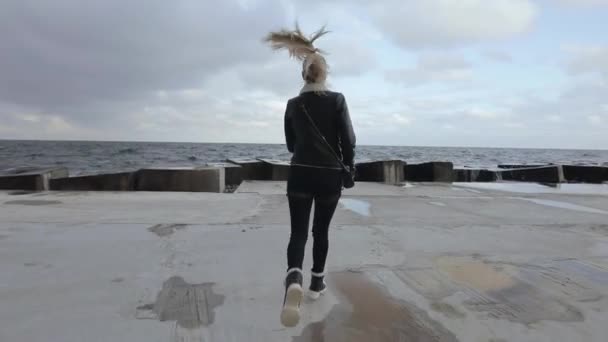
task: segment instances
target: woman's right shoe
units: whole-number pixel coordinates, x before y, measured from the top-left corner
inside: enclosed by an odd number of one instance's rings
[[[317,300],[320,296],[326,292],[327,288],[327,287],[324,280],[325,273],[316,273],[312,272],[311,280],[309,290],[309,297],[313,300]]]
[[[287,327],[294,327],[299,323],[300,317],[300,305],[303,295],[302,282],[303,284],[303,277],[302,270],[297,268],[288,270],[285,281],[285,294],[282,312],[281,313],[281,323]]]

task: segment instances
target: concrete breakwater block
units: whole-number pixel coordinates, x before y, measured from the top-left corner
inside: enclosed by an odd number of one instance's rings
[[[257,159],[263,163],[267,164],[270,169],[270,180],[275,181],[287,181],[289,174],[290,163],[285,161],[276,160],[270,159]]]
[[[498,176],[496,171],[489,170],[483,169],[454,169],[454,182],[493,182],[498,180]]]
[[[241,166],[241,170],[242,180],[271,180],[272,176],[272,169],[271,165],[262,161],[254,159],[228,159],[227,162],[235,164]]]
[[[569,182],[596,183],[602,183],[608,181],[608,167],[596,166],[589,166],[567,165],[562,166],[564,174],[565,180]]]
[[[397,184],[404,181],[404,168],[405,162],[400,160],[387,160],[385,161],[378,161],[357,163],[355,167],[356,171],[355,178],[356,181],[367,182],[381,182],[389,184]]]
[[[222,193],[225,189],[225,168],[203,167],[199,168],[171,168],[157,169],[153,168],[147,169],[142,169],[135,172],[133,189],[137,191],[165,191],[188,192],[211,192]]]
[[[126,191],[133,190],[134,176],[134,172],[122,172],[124,173],[101,174],[51,179],[49,182],[49,190],[62,191]]]
[[[499,164],[498,167],[500,169],[511,169],[530,168],[536,168],[548,166],[552,166],[552,164]]]
[[[241,166],[233,163],[207,163],[206,165],[207,167],[224,168],[225,172],[225,186],[237,186],[241,184],[243,180],[243,171]]]
[[[409,181],[422,182],[452,182],[454,178],[454,170],[452,162],[427,162],[429,163],[415,164],[409,164],[404,167],[405,179]]]
[[[498,172],[499,180],[531,182],[546,183],[561,183],[565,181],[563,169],[561,165],[556,165],[552,166],[548,166],[533,168],[510,169]]]
[[[67,168],[43,168],[28,167],[24,168],[18,168],[5,170],[0,172],[0,189],[9,190],[25,190],[40,191],[49,190],[49,180],[51,179],[63,177],[68,177],[69,173]]]

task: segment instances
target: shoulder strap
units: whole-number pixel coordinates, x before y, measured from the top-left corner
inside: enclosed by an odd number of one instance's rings
[[[320,131],[310,116],[304,104],[302,103],[301,102],[301,107],[303,111],[318,137],[325,143],[325,145],[332,154],[340,164],[343,169],[348,172],[350,172],[350,171],[343,162],[342,160],[337,154]]]

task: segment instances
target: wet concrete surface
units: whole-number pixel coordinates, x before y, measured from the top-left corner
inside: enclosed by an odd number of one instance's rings
[[[490,189],[418,184],[408,187],[365,184],[355,191],[346,190],[331,225],[328,264],[328,293],[316,302],[304,301],[300,326],[290,329],[280,326],[279,314],[283,296],[282,282],[290,219],[283,185],[256,182],[250,193],[220,194],[157,193],[53,193],[13,195],[0,192],[0,203],[17,199],[25,201],[60,201],[61,205],[0,205],[0,237],[0,270],[0,341],[23,342],[138,341],[154,342],[281,341],[364,341],[569,342],[574,341],[605,342],[608,331],[608,231],[605,214],[579,208],[608,210],[608,197],[600,194],[534,193],[516,194]],[[304,269],[309,271],[312,239],[308,243]],[[572,204],[566,207],[549,204]]]
[[[192,284],[188,284],[183,278],[175,276],[169,279],[164,283],[162,288],[158,295],[155,303],[143,305],[138,307],[138,317],[148,318],[149,316],[139,311],[150,311],[154,313],[159,321],[175,321],[180,327],[188,329],[194,329],[203,326],[207,326],[214,323],[215,317],[215,309],[223,304],[225,297],[213,291],[214,283]]]
[[[341,302],[333,307],[325,319],[319,322],[312,323],[306,326],[300,336],[294,338],[292,342],[366,342],[370,341],[381,342],[440,342],[457,341],[456,337],[437,322],[430,319],[426,313],[412,304],[400,299],[392,297],[388,292],[377,284],[371,281],[361,272],[344,271],[330,274],[328,278],[330,286]]]
[[[181,230],[186,228],[188,226],[185,224],[158,224],[148,228],[148,232],[149,231],[161,237],[167,237],[173,235],[176,231]]]

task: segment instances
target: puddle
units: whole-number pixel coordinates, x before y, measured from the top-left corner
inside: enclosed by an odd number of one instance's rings
[[[447,280],[457,286],[456,291],[463,291],[467,298],[463,303],[468,309],[474,311],[485,312],[489,317],[527,324],[530,324],[545,320],[578,322],[584,319],[583,314],[575,307],[548,292],[544,286],[540,286],[521,281],[520,267],[511,265],[481,261],[466,257],[443,257],[435,260],[440,272],[447,276]]]
[[[512,199],[516,199],[530,202],[541,205],[563,209],[589,213],[608,215],[608,211],[587,207],[570,203],[552,200],[541,199],[529,198],[516,197],[512,197]]]
[[[446,206],[446,204],[441,202],[429,202],[429,204],[437,206],[444,207]]]
[[[148,228],[148,231],[154,233],[160,237],[164,237],[169,236],[173,234],[178,230],[184,229],[188,226],[185,224],[158,224],[156,225]]]
[[[3,203],[5,204],[10,205],[21,205],[38,206],[49,205],[62,204],[62,202],[61,201],[51,200],[17,200],[13,201],[9,201]]]
[[[504,266],[496,266],[479,261],[455,257],[442,257],[437,260],[437,264],[440,270],[448,275],[452,280],[467,286],[483,291],[498,290],[514,286],[517,282],[505,271]]]
[[[568,259],[566,260],[560,260],[556,262],[556,267],[561,271],[585,278],[595,283],[604,285],[608,285],[608,270],[604,270],[592,265],[590,265],[582,261],[573,259]]]
[[[215,316],[214,309],[220,306],[224,303],[224,296],[213,292],[214,283],[190,284],[180,277],[172,277],[166,281],[158,295],[155,303],[143,305],[137,308],[137,319],[143,319],[156,318],[160,321],[176,321],[181,328],[192,329],[213,324]],[[152,317],[149,313],[153,313]]]
[[[429,318],[426,312],[404,301],[394,298],[384,289],[367,278],[363,273],[347,272],[331,273],[328,281],[342,303],[334,306],[326,318],[319,322],[309,324],[303,330],[301,335],[293,338],[293,342],[338,342],[342,341],[357,342],[391,342],[395,341],[408,342],[442,342],[457,341],[456,337],[449,331],[437,322]]]
[[[370,204],[367,202],[360,200],[345,198],[343,198],[339,200],[339,201],[345,209],[352,211],[362,216],[369,217],[370,215]]]
[[[453,186],[456,187],[469,189],[492,190],[517,193],[525,193],[529,194],[544,193],[569,194],[594,195],[608,195],[608,184],[558,184],[554,186],[550,186],[534,183],[510,183],[506,182],[504,183],[460,183]]]

